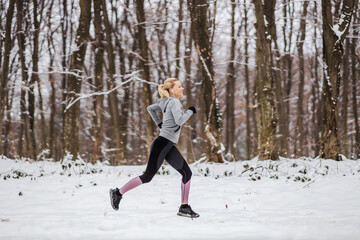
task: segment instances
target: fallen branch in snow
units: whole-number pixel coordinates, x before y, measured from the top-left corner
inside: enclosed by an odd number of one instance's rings
[[[309,187],[309,185],[315,182],[315,180],[312,181],[303,187],[304,188]]]
[[[262,166],[259,166],[254,168],[252,167],[250,167],[244,170],[241,174],[241,175],[246,172],[250,170],[250,171],[254,171],[255,169],[262,168],[263,171],[265,169],[270,170]]]

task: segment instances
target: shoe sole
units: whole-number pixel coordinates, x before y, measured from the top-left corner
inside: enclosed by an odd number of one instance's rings
[[[190,218],[194,219],[192,218],[197,218],[201,215],[197,216],[193,216],[186,214],[185,214],[178,212],[177,215],[180,216]]]
[[[112,202],[113,196],[112,189],[110,189],[109,192],[110,196],[110,200],[112,208],[116,211],[118,211],[118,207],[117,209],[113,204],[113,200]]]

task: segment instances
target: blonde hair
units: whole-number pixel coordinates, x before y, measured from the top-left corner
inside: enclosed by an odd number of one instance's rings
[[[165,80],[163,84],[162,84],[158,87],[158,91],[161,98],[169,98],[170,96],[170,94],[169,89],[174,87],[176,81],[180,81],[176,78],[169,78]]]

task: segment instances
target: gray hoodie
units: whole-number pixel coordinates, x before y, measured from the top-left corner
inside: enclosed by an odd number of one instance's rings
[[[163,123],[160,132],[160,136],[165,138],[176,144],[177,144],[179,139],[181,127],[190,117],[194,112],[191,110],[184,111],[180,100],[172,96],[168,98],[162,98],[158,100],[158,103],[153,104],[147,107],[147,109],[153,120],[157,126],[161,122]],[[158,115],[159,112],[162,112],[162,122]]]

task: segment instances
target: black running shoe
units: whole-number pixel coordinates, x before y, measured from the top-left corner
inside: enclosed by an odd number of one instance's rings
[[[119,205],[120,201],[122,198],[122,194],[120,193],[118,188],[114,189],[110,189],[109,191],[110,195],[110,199],[111,205],[113,208],[113,209],[117,211],[119,209]]]
[[[179,209],[179,213],[178,211],[177,215],[180,216],[192,218],[198,218],[200,215],[192,210],[190,206],[190,205],[185,204],[187,205],[181,205]]]

